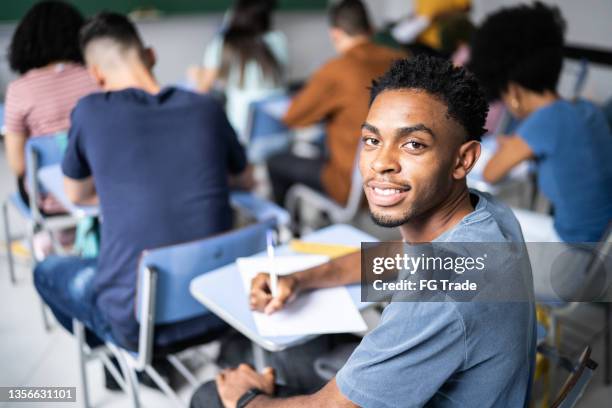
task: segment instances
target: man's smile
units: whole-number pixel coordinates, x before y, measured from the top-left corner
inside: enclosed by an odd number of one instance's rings
[[[410,186],[396,184],[396,183],[373,181],[366,182],[366,190],[370,203],[382,207],[387,207],[396,205],[404,199],[410,190]]]

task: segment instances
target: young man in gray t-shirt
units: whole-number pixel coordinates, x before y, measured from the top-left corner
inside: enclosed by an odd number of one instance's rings
[[[246,365],[220,372],[215,388],[209,384],[196,392],[191,406],[222,404],[226,407],[354,407],[483,406],[488,407],[527,406],[535,357],[535,316],[530,269],[510,263],[504,254],[489,264],[489,271],[519,285],[524,291],[520,302],[392,302],[385,308],[380,325],[365,336],[337,376],[315,394],[278,398],[283,392],[274,393],[274,373],[270,368],[259,374]],[[372,218],[383,227],[398,227],[406,243],[516,243],[515,247],[524,248],[521,230],[511,211],[488,196],[467,188],[466,177],[479,156],[487,105],[475,79],[467,72],[442,59],[421,56],[397,62],[372,88],[372,101],[367,119],[362,128],[362,149],[359,164]],[[356,253],[335,259],[327,264],[279,278],[277,297],[271,298],[268,274],[261,274],[254,278],[250,300],[252,308],[270,313],[278,310],[300,290],[360,282],[361,276],[360,255]]]

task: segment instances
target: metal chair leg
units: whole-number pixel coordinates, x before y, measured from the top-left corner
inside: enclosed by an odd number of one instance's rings
[[[605,327],[604,344],[604,353],[605,363],[604,367],[605,373],[605,385],[608,386],[612,383],[612,378],[610,364],[610,343],[612,340],[612,333],[611,335],[612,327],[612,307],[610,302],[605,302],[605,322],[604,329]]]
[[[187,404],[179,398],[177,394],[172,389],[155,370],[149,365],[145,365],[145,371],[158,387],[162,390],[164,394],[170,398],[175,402],[176,406],[183,407],[187,408]]]
[[[174,355],[167,355],[167,359],[172,366],[185,378],[194,389],[200,384],[197,379],[181,361]]]
[[[253,362],[255,367],[254,367],[257,372],[261,372],[266,365],[266,359],[265,350],[260,346],[254,342],[252,342]]]
[[[125,380],[127,391],[128,397],[131,401],[134,408],[140,408],[140,404],[138,392],[138,382],[135,370],[130,367],[127,359],[124,353],[124,351],[114,346],[109,346],[118,362],[122,372],[123,377]]]
[[[16,279],[14,267],[15,267],[11,244],[11,237],[9,221],[8,206],[8,201],[4,201],[2,206],[3,216],[4,231],[8,264],[11,283],[14,285],[16,284]]]
[[[78,360],[82,393],[83,399],[83,404],[85,408],[91,407],[89,398],[87,378],[86,369],[86,364],[87,360],[84,349],[85,345],[85,329],[82,323],[76,319],[73,319],[73,330],[75,337],[77,341],[78,354]],[[43,311],[43,315],[45,315],[44,310]]]
[[[41,299],[40,298],[41,306],[41,311],[43,323],[46,332],[52,331],[51,330],[52,326],[48,316],[47,307],[43,300]]]

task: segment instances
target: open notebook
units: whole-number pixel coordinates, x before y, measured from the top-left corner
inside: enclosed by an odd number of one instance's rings
[[[367,326],[345,287],[335,287],[304,292],[299,295],[283,309],[271,315],[266,315],[259,312],[253,312],[254,321],[261,336],[283,336],[334,333],[357,332],[365,331]],[[245,293],[249,295],[252,278],[258,273],[270,271],[273,267],[279,276],[318,265],[328,261],[329,257],[318,255],[294,255],[292,256],[277,256],[272,260],[267,257],[253,257],[237,259],[237,264],[241,274]]]

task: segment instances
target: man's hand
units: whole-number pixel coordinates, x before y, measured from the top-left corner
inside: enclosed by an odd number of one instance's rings
[[[286,303],[294,298],[298,292],[298,288],[297,279],[291,275],[279,276],[277,282],[277,297],[272,298],[270,286],[270,277],[268,273],[260,273],[251,281],[250,304],[251,309],[270,314],[283,308]]]
[[[261,390],[266,394],[271,396],[274,394],[275,378],[275,374],[273,369],[269,367],[265,368],[262,374],[258,373],[246,364],[242,364],[234,369],[227,369],[222,371],[216,378],[216,383],[219,396],[225,408],[235,408],[240,397],[253,387]]]

